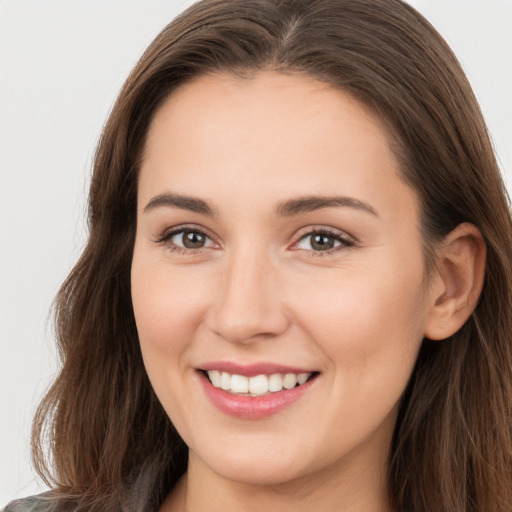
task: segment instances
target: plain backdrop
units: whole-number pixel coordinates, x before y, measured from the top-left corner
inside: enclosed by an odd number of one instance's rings
[[[37,403],[54,376],[58,367],[49,312],[55,293],[77,258],[86,238],[85,208],[92,155],[105,119],[124,80],[143,50],[164,26],[191,1],[177,0],[0,0],[0,506],[13,498],[40,492],[46,488],[36,478],[30,464],[29,443],[31,418]],[[512,184],[512,0],[410,0],[440,31],[458,55],[476,92],[493,138],[500,163],[508,182]]]

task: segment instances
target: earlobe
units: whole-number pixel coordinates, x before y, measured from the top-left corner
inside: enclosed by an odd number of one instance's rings
[[[431,307],[428,314],[425,329],[425,337],[434,340],[439,340],[447,338],[459,330],[469,317],[477,305],[484,281],[486,254],[486,248],[484,240],[478,228],[470,223],[462,223],[448,235],[436,251],[437,263],[435,282],[431,289]]]

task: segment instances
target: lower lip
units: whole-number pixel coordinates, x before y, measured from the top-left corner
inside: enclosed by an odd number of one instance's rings
[[[276,392],[266,395],[255,397],[231,394],[219,388],[214,387],[204,373],[199,371],[200,380],[207,396],[211,401],[221,412],[238,418],[255,420],[265,418],[276,414],[301,398],[310,388],[317,377],[310,378],[306,383],[288,390],[284,389],[282,391]]]

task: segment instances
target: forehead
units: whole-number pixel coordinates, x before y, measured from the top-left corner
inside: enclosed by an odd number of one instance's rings
[[[142,163],[138,197],[145,198],[170,188],[173,192],[189,194],[192,190],[201,195],[219,192],[222,184],[223,198],[244,197],[247,203],[260,192],[281,200],[294,195],[335,193],[357,195],[365,202],[377,201],[383,190],[389,188],[390,198],[399,190],[413,196],[414,192],[399,179],[399,167],[390,145],[389,131],[376,115],[350,95],[330,85],[302,75],[288,75],[267,71],[245,79],[231,74],[217,74],[202,76],[174,91],[156,113],[149,130]]]

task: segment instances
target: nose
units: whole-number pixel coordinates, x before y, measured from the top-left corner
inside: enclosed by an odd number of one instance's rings
[[[206,322],[209,329],[222,338],[233,343],[249,343],[254,341],[276,337],[287,329],[289,324],[289,317],[286,310],[283,292],[280,288],[279,270],[275,263],[269,262],[270,258],[248,251],[240,251],[223,262],[223,269],[219,278],[220,285],[218,293],[209,309]]]

